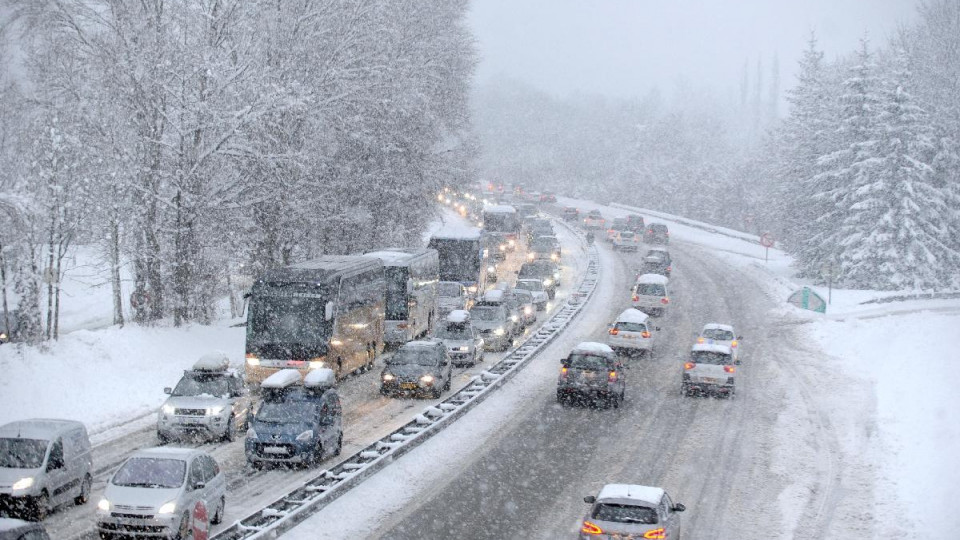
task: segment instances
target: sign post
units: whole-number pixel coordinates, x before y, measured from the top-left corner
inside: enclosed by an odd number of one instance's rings
[[[774,239],[771,233],[765,231],[760,237],[760,243],[765,249],[765,264],[768,260],[769,248],[774,245]]]
[[[827,281],[828,285],[828,304],[832,303],[832,282],[836,276],[836,268],[835,263],[831,261],[823,264],[821,268],[821,276]]]

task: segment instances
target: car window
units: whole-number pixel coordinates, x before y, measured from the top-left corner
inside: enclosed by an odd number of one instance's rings
[[[388,365],[411,365],[432,366],[437,365],[439,361],[437,348],[413,347],[405,347],[396,351],[392,357],[386,361]]]
[[[480,307],[475,307],[470,310],[471,316],[474,320],[487,321],[495,321],[503,319],[502,313],[498,308],[485,306],[478,306]]]
[[[456,283],[440,283],[438,287],[438,296],[447,297],[457,297],[461,296],[461,286]]]
[[[194,459],[190,465],[189,471],[188,482],[188,488],[199,483],[204,482],[203,469],[200,459]]]
[[[39,468],[42,463],[46,453],[48,441],[36,439],[16,438],[0,438],[0,468],[22,468],[26,469]]]
[[[734,339],[734,335],[731,331],[720,329],[707,329],[702,332],[702,337],[709,339],[719,340],[724,341],[730,341]]]
[[[210,456],[202,455],[197,460],[200,464],[201,471],[204,483],[208,483],[214,479],[219,473],[219,467],[215,460]]]
[[[205,395],[217,397],[229,397],[229,390],[227,377],[219,374],[214,375],[204,374],[189,374],[183,376],[171,393],[174,396],[201,396]]]
[[[666,520],[668,516],[668,507],[665,498],[662,498],[658,507],[658,512],[661,520]]]
[[[595,520],[623,523],[650,524],[658,524],[658,520],[657,511],[653,508],[641,506],[605,503],[601,503],[594,506],[591,516]]]
[[[60,468],[58,467],[54,467],[54,464],[59,464],[59,466],[63,466],[64,462],[64,456],[62,440],[58,438],[51,447],[47,466],[47,470],[51,470],[53,468]]]
[[[600,356],[588,355],[573,353],[565,360],[564,365],[570,368],[576,369],[602,371],[613,367],[613,363],[610,359]]]
[[[640,295],[655,296],[665,296],[665,287],[661,284],[641,283],[636,285],[636,294]]]
[[[643,323],[621,322],[617,322],[615,326],[616,330],[628,332],[641,332],[646,331],[646,327]]]
[[[724,353],[712,351],[691,351],[691,361],[698,364],[725,365],[732,363],[732,360],[730,355]]]
[[[133,487],[166,488],[175,488],[183,485],[186,471],[186,462],[180,459],[141,457],[134,457],[127,460],[112,478],[111,483],[118,486]]]

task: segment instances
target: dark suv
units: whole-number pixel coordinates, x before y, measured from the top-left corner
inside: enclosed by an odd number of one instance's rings
[[[564,404],[576,399],[597,400],[617,408],[623,402],[625,391],[624,366],[615,352],[607,344],[588,342],[583,342],[573,349],[568,357],[561,359],[561,371],[558,378],[557,399],[559,403]]]
[[[646,228],[644,235],[644,242],[650,244],[663,244],[665,245],[669,243],[669,232],[667,226],[661,223],[651,223]]]

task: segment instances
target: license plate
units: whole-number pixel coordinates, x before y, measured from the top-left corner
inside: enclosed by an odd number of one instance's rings
[[[267,454],[283,454],[287,453],[287,449],[285,447],[270,446],[264,447],[262,451]]]
[[[636,339],[636,336],[627,334],[625,334],[621,336],[623,339],[632,340]]]
[[[203,424],[202,422],[196,419],[190,418],[178,418],[178,424],[185,426],[194,426],[192,427],[202,426]]]
[[[286,361],[285,366],[290,367],[301,367],[303,366],[305,362],[303,361],[298,361],[292,360],[290,361]]]
[[[720,379],[708,377],[702,377],[701,380],[706,383],[718,383]]]
[[[400,383],[399,387],[402,389],[408,390],[412,390],[417,388],[417,384],[415,383]]]

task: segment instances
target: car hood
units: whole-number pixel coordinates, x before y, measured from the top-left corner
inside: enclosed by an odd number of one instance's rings
[[[499,327],[505,327],[507,323],[503,321],[473,320],[472,325],[479,330],[484,330],[495,329]]]
[[[399,377],[418,377],[423,375],[430,374],[437,376],[439,373],[439,368],[425,366],[406,364],[398,364],[394,365],[388,364],[384,370],[385,373],[390,373]]]
[[[177,498],[180,494],[181,488],[154,488],[119,486],[109,483],[104,492],[104,497],[111,503],[111,507],[118,505],[150,507],[156,510],[162,505]]]
[[[276,423],[253,420],[250,426],[255,432],[260,441],[267,441],[271,440],[284,441],[292,441],[299,435],[304,432],[315,428],[305,422],[281,423]]]
[[[35,477],[41,473],[41,469],[39,468],[34,469],[18,468],[0,468],[0,485],[5,486],[9,486],[21,479],[29,477]]]
[[[164,404],[177,408],[192,409],[200,409],[222,405],[225,406],[229,405],[229,399],[226,398],[205,395],[203,396],[170,396]]]
[[[461,347],[466,347],[470,348],[473,344],[473,340],[442,339],[444,345],[449,349]]]

